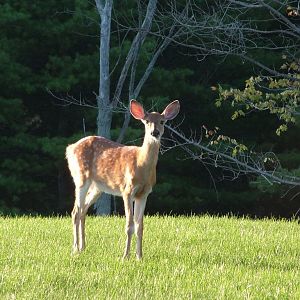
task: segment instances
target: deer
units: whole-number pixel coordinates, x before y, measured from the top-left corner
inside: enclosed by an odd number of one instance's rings
[[[145,111],[143,107],[140,103],[133,99],[129,104],[130,112],[134,119],[139,120],[145,125],[145,133],[142,146],[126,145],[120,144],[100,136],[91,136],[85,137],[73,144],[66,147],[66,157],[70,171],[72,177],[75,185],[75,200],[72,212],[73,238],[73,253],[79,253],[85,249],[85,220],[89,208],[100,196],[103,192],[123,198],[126,221],[125,229],[126,241],[123,259],[129,258],[132,237],[135,232],[136,236],[136,257],[139,261],[142,257],[143,220],[147,197],[151,193],[156,181],[156,168],[160,146],[160,141],[164,131],[164,127],[166,122],[175,118],[179,112],[180,108],[180,102],[176,100],[167,105],[162,113],[154,112],[149,113]]]

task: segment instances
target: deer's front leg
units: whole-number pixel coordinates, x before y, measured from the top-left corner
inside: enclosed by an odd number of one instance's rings
[[[131,198],[127,195],[126,195],[124,196],[123,196],[126,219],[125,232],[127,237],[126,240],[125,250],[124,252],[123,259],[129,258],[130,250],[132,236],[134,232],[133,212],[133,202]]]
[[[143,198],[141,199],[136,199],[135,202],[134,216],[135,228],[135,232],[137,237],[136,254],[138,260],[142,259],[142,246],[143,230],[143,226],[144,212],[147,198]]]

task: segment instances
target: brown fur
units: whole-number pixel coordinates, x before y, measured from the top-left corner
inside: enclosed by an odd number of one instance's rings
[[[135,101],[131,103],[131,111],[134,117],[141,120],[145,125],[145,135],[142,147],[132,146],[127,146],[119,144],[99,136],[91,136],[81,139],[76,143],[68,146],[66,152],[69,168],[75,184],[75,202],[72,214],[74,239],[73,250],[80,251],[84,249],[85,245],[85,217],[88,209],[99,197],[102,192],[108,193],[123,197],[126,217],[126,225],[125,229],[127,238],[124,257],[129,257],[131,238],[135,228],[137,236],[137,256],[140,260],[142,253],[143,217],[147,198],[156,182],[156,168],[160,144],[160,139],[164,131],[164,127],[165,121],[175,117],[179,110],[179,102],[175,101],[168,106],[162,114],[156,113],[145,114],[141,105]],[[135,201],[135,209],[133,215],[133,201]]]

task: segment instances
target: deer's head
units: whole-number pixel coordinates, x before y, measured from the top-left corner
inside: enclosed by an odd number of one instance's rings
[[[164,132],[164,126],[167,120],[171,120],[175,118],[179,112],[180,108],[180,104],[178,100],[173,101],[166,107],[162,113],[154,112],[148,113],[144,111],[143,107],[140,103],[135,100],[131,100],[130,105],[130,112],[134,118],[140,120],[144,123],[145,127],[145,137],[153,141],[160,141],[161,137]]]

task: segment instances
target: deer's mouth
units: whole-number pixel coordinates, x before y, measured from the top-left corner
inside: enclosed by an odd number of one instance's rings
[[[152,136],[158,139],[160,137],[160,133],[159,130],[155,129],[154,129],[151,133]]]

